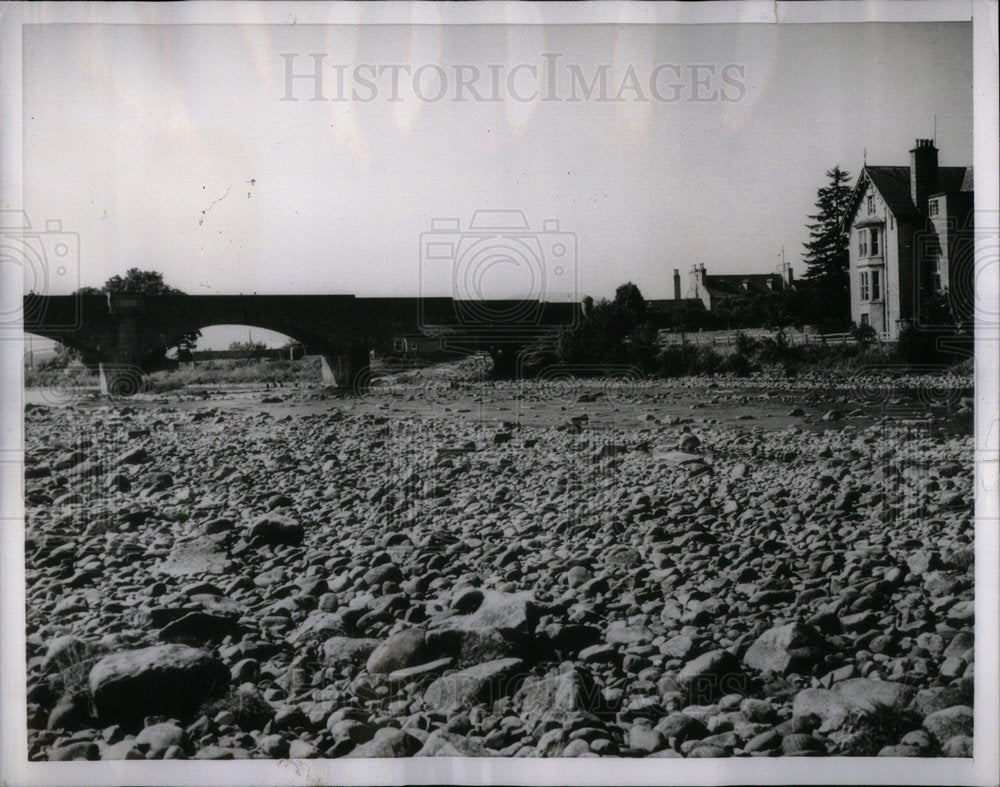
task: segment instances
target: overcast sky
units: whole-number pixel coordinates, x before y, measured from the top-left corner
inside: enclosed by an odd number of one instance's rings
[[[578,285],[552,274],[552,234],[539,242],[553,296],[577,293],[606,298],[623,280],[635,281],[647,297],[670,297],[672,270],[703,262],[711,273],[774,271],[782,249],[799,274],[806,222],[825,171],[837,163],[856,177],[866,147],[869,163],[906,165],[914,138],[933,135],[935,114],[941,165],[968,165],[972,159],[971,25],[923,24],[524,27],[48,25],[24,28],[24,202],[35,227],[54,217],[80,236],[80,283],[94,286],[132,266],[161,270],[169,283],[189,293],[351,293],[366,295],[449,294],[444,260],[421,265],[421,238],[436,217],[461,219],[459,236],[476,210],[522,209],[533,231],[550,218],[576,237]],[[292,79],[290,93],[286,73],[312,74],[315,54],[322,54],[319,102],[312,77]],[[589,100],[579,77],[590,84],[607,66],[605,99],[598,82]],[[55,293],[76,283],[70,276],[49,285]],[[494,278],[489,294],[506,295]],[[423,66],[416,89],[411,75]]]

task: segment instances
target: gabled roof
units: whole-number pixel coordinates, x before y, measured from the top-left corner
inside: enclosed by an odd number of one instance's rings
[[[863,171],[869,178],[893,214],[898,219],[907,219],[918,218],[919,214],[911,199],[910,192],[910,168],[895,166],[866,166]]]
[[[974,192],[974,171],[972,166],[965,169],[965,174],[960,189],[961,192]]]
[[[910,168],[906,166],[882,166],[866,165],[863,169],[850,199],[844,223],[845,228],[849,225],[849,221],[855,210],[864,190],[864,185],[870,181],[886,203],[891,212],[898,220],[911,221],[919,220],[921,215],[911,199],[910,186]],[[938,167],[938,187],[933,193],[955,193],[972,190],[972,167]]]

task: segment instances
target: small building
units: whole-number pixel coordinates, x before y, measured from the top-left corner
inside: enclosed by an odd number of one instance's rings
[[[705,307],[700,299],[681,297],[681,279],[678,269],[673,270],[673,297],[669,299],[651,299],[646,301],[647,311],[647,318],[658,328],[675,328],[694,322],[699,322],[704,318]]]
[[[971,167],[938,167],[938,152],[932,140],[918,139],[910,153],[909,167],[864,165],[851,196],[843,227],[849,243],[851,320],[857,325],[870,325],[886,340],[897,340],[902,327],[919,317],[920,293],[943,293],[957,289],[971,296],[973,254],[972,249],[973,172]]]
[[[441,352],[445,349],[443,337],[418,333],[397,336],[393,338],[393,354],[412,357],[432,355]]]
[[[748,273],[717,275],[708,274],[703,263],[694,265],[689,272],[686,298],[700,300],[708,311],[714,310],[722,300],[744,297],[755,294],[768,294],[794,288],[793,272],[789,263],[783,263],[775,273]],[[679,272],[674,270],[675,294],[679,288]]]

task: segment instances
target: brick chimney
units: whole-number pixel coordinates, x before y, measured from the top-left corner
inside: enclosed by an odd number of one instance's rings
[[[673,269],[673,286],[674,300],[677,301],[681,300],[681,278],[678,269]]]
[[[937,190],[938,172],[938,151],[931,139],[917,139],[914,148],[910,150],[910,184],[911,198],[918,211],[926,213],[928,196]]]

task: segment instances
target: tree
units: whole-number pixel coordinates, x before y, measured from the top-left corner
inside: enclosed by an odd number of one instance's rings
[[[807,266],[804,278],[812,295],[810,302],[811,310],[818,322],[831,321],[845,323],[849,320],[850,309],[849,286],[849,259],[848,240],[843,228],[851,192],[848,173],[836,166],[825,173],[829,183],[818,190],[815,214],[808,216],[812,223],[808,224],[810,239],[805,245],[806,252],[803,258]]]
[[[264,352],[267,348],[265,343],[257,341],[234,341],[229,346],[229,350],[243,353],[248,357],[257,357]]]
[[[107,279],[103,287],[99,291],[92,287],[85,287],[78,290],[77,294],[85,295],[123,293],[137,293],[153,295],[167,294],[172,295],[183,295],[183,292],[166,284],[163,278],[163,274],[157,271],[146,271],[133,267],[126,271],[125,276],[115,275]],[[197,339],[201,337],[201,332],[196,330],[182,335],[171,347],[176,347],[180,350],[190,352],[195,348]]]
[[[117,275],[110,277],[102,288],[105,293],[129,293],[156,294],[183,294],[182,292],[164,283],[162,273],[155,271],[144,271],[133,267],[128,270],[124,278]]]
[[[627,282],[616,289],[614,304],[617,309],[629,318],[633,327],[638,325],[645,321],[646,313],[646,303],[638,287],[631,282]]]

